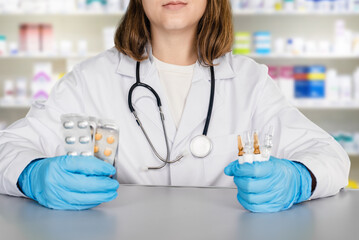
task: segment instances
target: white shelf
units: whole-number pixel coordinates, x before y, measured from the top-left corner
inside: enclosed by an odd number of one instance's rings
[[[260,15],[267,16],[265,15],[274,16],[324,16],[359,16],[359,12],[330,12],[310,11],[268,11],[244,10],[242,11],[233,11],[233,15],[236,16],[243,16]]]
[[[357,104],[348,104],[336,105],[332,104],[332,105],[321,103],[320,101],[316,102],[314,99],[310,105],[309,103],[303,104],[299,104],[297,103],[293,105],[302,110],[342,110],[340,109],[347,110],[359,110],[359,103]],[[5,104],[0,102],[0,108],[11,109],[20,109],[29,108],[31,103],[27,104]]]
[[[99,53],[90,53],[86,55],[71,54],[69,55],[51,55],[41,54],[27,55],[23,54],[15,55],[10,55],[0,56],[0,60],[20,59],[35,59],[33,60],[42,59],[50,59],[57,60],[76,59],[84,59],[95,56],[95,55]]]
[[[331,53],[333,54],[304,54],[300,55],[284,54],[270,54],[266,55],[254,54],[247,54],[245,55],[252,58],[269,59],[358,59],[359,61],[359,54],[335,54]]]
[[[298,109],[303,110],[359,110],[359,106],[354,107],[346,106],[332,106],[334,107],[326,106],[297,106]]]
[[[122,12],[89,12],[91,11],[85,12],[76,11],[74,12],[54,13],[46,12],[37,12],[39,13],[33,12],[34,13],[30,12],[26,13],[22,12],[10,13],[0,13],[0,17],[3,16],[17,16],[15,17],[24,16],[109,16],[116,17],[124,15],[125,12],[121,11]]]
[[[301,11],[264,11],[246,10],[241,11],[233,11],[233,16],[292,16],[349,16],[359,16],[359,12],[335,12]],[[85,12],[79,11],[75,11],[73,12],[55,13],[47,12],[26,12],[4,13],[0,13],[0,17],[3,16],[111,16],[116,17],[124,15],[125,11],[113,12],[99,12],[83,11]]]
[[[352,59],[359,60],[359,54],[344,54],[338,55],[334,54],[316,55],[287,55],[271,54],[267,55],[251,54],[245,54],[245,56],[256,59]],[[21,59],[52,59],[56,60],[77,59],[84,59],[89,58],[94,56],[99,53],[90,53],[86,55],[71,54],[69,55],[47,55],[43,54],[27,55],[23,54],[15,55],[0,56],[0,60]]]
[[[20,110],[25,110],[30,108],[30,104],[8,104],[0,103],[0,109],[4,109],[17,110],[17,109]]]
[[[298,109],[303,110],[339,110],[359,110],[359,105],[304,105],[298,104],[300,105],[295,105]]]
[[[304,99],[295,99],[290,100],[291,103],[298,108],[301,109],[306,110],[304,109],[312,110],[310,109],[317,110],[323,109],[334,110],[342,110],[340,109],[347,110],[359,110],[359,101],[344,102],[334,101],[330,101],[322,99],[309,99],[302,98]]]

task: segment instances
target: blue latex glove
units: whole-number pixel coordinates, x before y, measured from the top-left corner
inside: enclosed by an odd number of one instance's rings
[[[252,212],[275,212],[288,209],[294,204],[299,203],[303,201],[308,200],[311,195],[312,178],[309,172],[304,165],[284,159],[279,159],[272,157],[266,162],[259,162],[239,164],[238,161],[234,161],[227,166],[224,171],[227,176],[234,176],[234,181],[238,189],[237,199],[243,207]]]
[[[42,205],[52,209],[73,210],[80,210],[92,208],[104,202],[111,201],[117,197],[117,190],[120,184],[115,180],[108,177],[114,175],[116,171],[114,167],[109,164],[94,157],[72,156],[59,156],[61,157],[48,158],[34,161],[29,164],[21,174],[18,180],[19,186],[25,195],[33,199]]]

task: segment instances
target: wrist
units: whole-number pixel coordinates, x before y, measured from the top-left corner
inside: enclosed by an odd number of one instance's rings
[[[40,159],[36,159],[32,161],[25,167],[25,168],[20,175],[18,179],[17,185],[19,189],[24,195],[35,200],[31,190],[31,173],[32,173],[34,168],[38,165]]]
[[[311,194],[311,196],[316,188],[317,183],[316,178],[312,172],[311,173],[310,169],[307,168],[307,169],[309,172],[311,176],[312,181]]]
[[[300,183],[298,187],[298,194],[295,203],[299,203],[308,200],[312,194],[313,184],[312,175],[310,171],[301,163],[297,162],[292,162],[297,171],[299,177],[299,181]]]

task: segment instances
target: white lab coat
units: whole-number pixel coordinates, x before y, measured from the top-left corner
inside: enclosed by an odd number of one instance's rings
[[[117,121],[120,129],[119,152],[116,160],[117,178],[119,183],[153,185],[200,186],[235,186],[231,177],[226,176],[223,171],[227,164],[237,159],[237,135],[247,130],[256,129],[263,133],[272,124],[275,128],[273,156],[297,161],[302,163],[313,172],[317,180],[317,186],[312,198],[324,197],[335,194],[347,184],[350,164],[347,154],[333,138],[309,120],[287,101],[268,74],[267,66],[258,64],[249,58],[228,53],[214,62],[220,65],[215,66],[216,88],[213,112],[208,133],[213,142],[213,149],[210,155],[202,159],[197,159],[188,153],[190,141],[193,137],[202,133],[207,113],[210,93],[210,69],[197,63],[194,69],[193,80],[178,131],[172,118],[163,87],[160,82],[155,65],[152,60],[152,48],[148,44],[146,50],[150,57],[141,64],[141,81],[153,87],[161,96],[171,151],[171,159],[184,152],[188,154],[180,162],[169,165],[160,170],[146,172],[140,169],[146,166],[157,166],[162,164],[155,156],[128,107],[128,92],[135,79],[136,61],[120,53],[114,48],[81,63],[57,83],[46,103],[35,102],[26,117],[18,121],[0,133],[0,193],[18,196],[23,196],[16,186],[17,180],[22,171],[33,159],[57,156],[65,154],[61,132],[60,115],[66,113],[78,113]],[[166,156],[166,149],[159,115],[154,96],[144,88],[137,88],[133,95],[133,104],[151,139],[161,155]]]

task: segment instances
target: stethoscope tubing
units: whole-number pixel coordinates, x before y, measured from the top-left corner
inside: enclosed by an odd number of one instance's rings
[[[209,105],[206,119],[205,126],[203,131],[203,135],[206,136],[207,136],[209,126],[212,114],[213,107],[214,103],[215,85],[215,80],[214,67],[212,66],[210,67],[211,75],[211,91]]]
[[[162,110],[162,105],[160,97],[157,93],[152,87],[145,83],[141,83],[140,78],[140,62],[137,62],[136,67],[136,82],[131,87],[129,91],[128,98],[128,102],[129,108],[135,118],[137,123],[141,129],[152,150],[158,159],[164,163],[159,166],[155,167],[148,167],[147,170],[153,170],[160,169],[167,165],[167,164],[171,164],[179,161],[185,156],[181,155],[174,160],[170,161],[170,151],[168,142],[168,138],[166,128],[164,122],[165,119]],[[142,123],[138,117],[132,103],[132,96],[133,92],[137,87],[143,87],[149,90],[155,96],[160,115],[164,136],[166,144],[166,150],[167,152],[166,159],[161,156],[157,151],[154,146],[145,129],[144,128]],[[210,67],[211,73],[211,90],[208,110],[205,124],[203,132],[203,136],[207,136],[209,125],[211,118],[213,107],[214,102],[215,86],[215,80],[214,67],[212,66]]]

